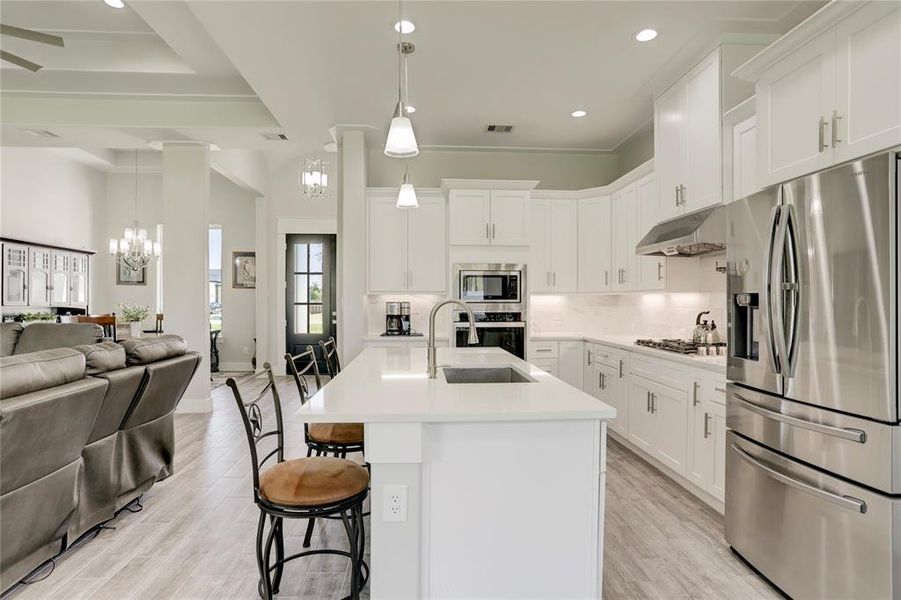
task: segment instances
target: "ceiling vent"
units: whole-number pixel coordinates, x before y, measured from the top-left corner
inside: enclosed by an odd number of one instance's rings
[[[282,133],[261,133],[261,136],[265,139],[269,141],[287,141],[288,139],[287,135]]]
[[[489,124],[486,128],[486,132],[495,133],[510,133],[514,127],[511,125],[505,125]]]
[[[42,129],[23,129],[24,132],[28,134],[36,137],[53,138],[59,138],[60,136],[51,131]]]

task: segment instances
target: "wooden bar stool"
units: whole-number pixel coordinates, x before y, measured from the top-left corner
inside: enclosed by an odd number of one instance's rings
[[[363,423],[304,423],[304,435],[308,458],[314,453],[316,457],[332,455],[344,459],[349,452],[363,452],[364,446]],[[307,346],[307,350],[297,355],[285,354],[285,359],[298,389],[301,406],[305,404],[311,396],[306,377],[312,372],[316,386],[316,392],[323,387],[313,346]],[[314,523],[312,518],[308,524],[303,544],[305,548],[310,546]],[[298,368],[298,362],[304,366]]]
[[[278,592],[285,563],[296,558],[318,554],[329,554],[349,557],[352,567],[350,598],[356,600],[369,577],[368,566],[363,559],[365,548],[365,534],[363,522],[363,503],[368,494],[369,474],[364,467],[345,459],[330,457],[311,457],[288,460],[284,458],[284,426],[280,400],[270,365],[265,362],[263,371],[241,383],[245,389],[265,381],[263,389],[249,403],[243,400],[238,384],[232,377],[225,382],[232,390],[244,425],[251,456],[254,501],[260,510],[256,541],[256,554],[260,577],[259,594],[267,600]],[[307,550],[285,557],[283,518],[312,519],[316,517],[336,517],[342,520],[349,542],[349,551],[327,549]],[[274,418],[274,429],[264,430],[264,419]],[[262,407],[261,403],[270,394],[273,408]],[[263,465],[274,456],[276,462],[262,471]],[[270,529],[266,535],[267,516]],[[274,545],[275,561],[271,560]]]

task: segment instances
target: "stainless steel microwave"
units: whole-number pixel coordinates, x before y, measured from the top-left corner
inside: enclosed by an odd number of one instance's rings
[[[465,302],[476,305],[519,305],[523,303],[525,284],[525,265],[515,264],[495,264],[481,263],[479,264],[457,264],[454,268],[455,287],[456,297]]]

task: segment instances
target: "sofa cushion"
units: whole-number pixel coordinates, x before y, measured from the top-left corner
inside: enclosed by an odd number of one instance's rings
[[[23,328],[22,323],[12,322],[4,322],[0,327],[0,356],[9,356],[13,354],[18,340]]]
[[[86,361],[86,375],[95,375],[124,368],[126,365],[126,357],[125,348],[120,344],[113,342],[103,342],[96,344],[80,345],[73,348],[85,355]]]
[[[144,365],[166,359],[185,355],[187,348],[186,342],[178,335],[171,335],[152,336],[125,340],[122,344],[125,349],[128,365]]]
[[[18,355],[56,348],[73,348],[79,345],[97,343],[103,339],[103,329],[98,325],[91,323],[33,323],[25,327],[20,335],[13,354]]]
[[[4,357],[0,358],[0,400],[54,387],[84,378],[86,362],[84,354],[71,348],[59,348],[43,351]]]

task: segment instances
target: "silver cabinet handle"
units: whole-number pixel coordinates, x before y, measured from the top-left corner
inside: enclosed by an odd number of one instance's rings
[[[710,433],[709,428],[710,416],[708,412],[704,412],[704,438],[706,439],[709,437]]]
[[[838,138],[838,125],[837,121],[842,119],[834,109],[832,116],[831,127],[831,136],[832,148],[836,147],[838,143],[842,142],[842,140]]]
[[[732,396],[735,400],[739,401],[744,408],[761,416],[768,418],[790,425],[810,430],[819,433],[859,443],[866,443],[866,432],[861,430],[850,428],[843,428],[826,425],[787,415],[760,406],[733,392]]]
[[[658,270],[657,277],[658,281],[662,280],[663,278],[662,272],[663,264],[662,262],[658,262],[657,265],[657,272]]]
[[[680,188],[677,184],[677,186],[675,186],[675,206],[679,207],[680,203],[679,196]]]
[[[550,278],[550,272],[546,272],[546,286],[547,284],[550,288],[551,283]]]
[[[598,387],[601,391],[602,390],[604,389],[603,382],[603,373],[599,372],[598,375]]]
[[[693,406],[697,406],[700,402],[698,393],[700,385],[696,380],[693,383],[693,399],[692,397]]]
[[[491,228],[491,235],[492,239],[496,238],[496,225],[492,223]]]
[[[550,348],[536,348],[535,352],[550,352],[553,350]]]
[[[555,288],[556,284],[556,272],[552,272],[552,284]]]
[[[724,388],[720,387],[715,387],[714,390],[718,392],[725,393],[726,393],[726,390]]]
[[[651,392],[647,390],[646,396],[647,400],[646,401],[646,412],[651,412]]]
[[[779,482],[827,501],[862,514],[867,512],[867,506],[865,502],[853,497],[831,493],[793,478],[780,472],[758,460],[734,443],[730,445],[738,457],[770,477]]]
[[[590,365],[592,361],[592,354],[590,348],[587,352],[587,360],[586,365]]]
[[[607,270],[605,270],[605,286],[608,286],[609,284],[609,271]]]
[[[487,221],[486,224],[486,232],[485,234],[487,239],[490,239],[490,225]]]
[[[820,116],[819,118],[818,131],[818,152],[822,153],[826,147],[825,138],[825,128],[829,125],[824,117]]]
[[[623,371],[624,363],[622,359],[620,359],[619,362],[619,377],[622,378],[623,376]]]
[[[651,413],[654,414],[657,412],[656,405],[656,394],[652,392],[650,395],[651,403]]]

